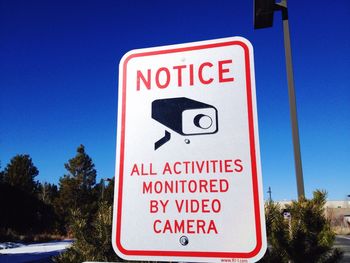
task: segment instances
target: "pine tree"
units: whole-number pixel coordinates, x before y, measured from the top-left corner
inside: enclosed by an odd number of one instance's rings
[[[106,179],[101,179],[99,183],[95,186],[95,191],[97,191],[99,196],[99,200],[104,201],[106,201],[110,206],[113,202],[114,194],[114,178],[104,178]],[[106,183],[106,182],[108,182],[107,186]]]
[[[0,236],[11,234],[9,237],[14,236],[14,237],[22,235],[29,237],[32,235],[46,233],[53,231],[56,224],[56,216],[52,206],[45,203],[38,199],[35,194],[29,193],[5,183],[0,183],[0,200],[3,201],[1,206],[2,212],[0,218]]]
[[[4,182],[3,181],[3,174],[4,172],[0,170],[0,183]],[[1,167],[1,160],[0,162],[0,169]]]
[[[112,205],[108,205],[106,201],[101,201],[97,212],[92,221],[90,222],[83,216],[79,209],[75,210],[73,214],[73,233],[76,239],[72,246],[66,250],[66,251],[55,258],[55,262],[62,263],[71,263],[87,261],[121,261],[114,252],[111,244],[112,222]]]
[[[92,160],[86,152],[85,153],[85,146],[81,145],[77,148],[77,153],[75,157],[69,160],[65,165],[68,173],[59,179],[59,197],[55,203],[56,211],[60,214],[63,221],[66,226],[72,218],[72,212],[79,209],[82,214],[86,217],[88,217],[95,213],[97,208],[97,194],[94,188],[96,180],[96,173],[95,166]]]
[[[38,170],[34,165],[30,156],[25,154],[26,155],[17,155],[11,159],[10,163],[6,167],[3,173],[3,182],[31,194],[35,192],[37,188],[38,182],[33,179],[39,174]]]
[[[290,212],[290,218],[285,219],[282,213],[280,206],[271,202],[267,203],[266,208],[266,225],[269,247],[267,252],[264,257],[260,262],[271,262],[282,263],[286,262],[301,263],[332,263],[339,262],[342,257],[342,252],[332,247],[335,239],[335,233],[331,230],[329,220],[326,219],[324,207],[326,200],[326,192],[317,190],[313,193],[313,197],[310,201],[303,197],[286,206],[286,210]]]
[[[96,180],[96,170],[94,169],[95,165],[93,164],[92,160],[85,152],[85,147],[81,144],[77,149],[77,155],[66,163],[65,166],[68,172],[67,177],[72,178],[77,182],[79,189],[84,190],[91,190],[95,184]]]
[[[55,184],[51,184],[46,182],[42,183],[44,184],[40,183],[38,184],[38,188],[37,192],[38,194],[38,198],[42,201],[47,204],[53,205],[56,198],[58,198],[58,188]]]

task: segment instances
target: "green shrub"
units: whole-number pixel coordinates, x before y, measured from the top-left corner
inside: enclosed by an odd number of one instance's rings
[[[303,263],[331,263],[340,262],[342,255],[341,251],[332,247],[336,236],[330,227],[330,223],[325,216],[324,206],[326,201],[326,192],[317,190],[313,194],[313,198],[309,200],[303,197],[297,201],[293,201],[290,205],[286,205],[286,210],[289,211],[291,216],[289,218],[285,218],[282,212],[280,205],[272,202],[268,202],[265,207],[266,215],[266,226],[268,241],[268,249],[264,257],[258,262],[282,263],[286,262]]]
[[[101,202],[95,216],[91,222],[82,216],[82,213],[78,209],[72,212],[73,220],[72,230],[75,238],[76,239],[72,246],[62,253],[53,260],[58,263],[73,263],[87,261],[121,261],[114,252],[111,244],[112,222],[112,206],[105,202]]]

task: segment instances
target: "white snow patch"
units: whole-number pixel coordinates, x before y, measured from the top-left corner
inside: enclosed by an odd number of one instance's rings
[[[74,242],[71,240],[64,240],[66,241],[51,242],[43,243],[39,243],[35,244],[25,245],[18,243],[7,242],[5,243],[0,243],[0,247],[3,249],[0,249],[0,254],[13,254],[34,253],[42,253],[56,251],[60,251],[65,249],[69,247]]]
[[[9,242],[6,242],[4,243],[0,243],[0,250],[3,249],[12,248],[14,248],[19,247],[24,245],[20,243]]]

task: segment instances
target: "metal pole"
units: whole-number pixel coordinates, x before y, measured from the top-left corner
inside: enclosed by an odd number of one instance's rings
[[[269,188],[267,192],[269,195],[269,201],[271,204],[272,200],[272,194],[271,196],[272,193],[270,185]]]
[[[289,101],[290,107],[290,111],[292,130],[292,134],[294,153],[295,169],[296,173],[297,187],[298,197],[305,196],[302,166],[300,148],[298,125],[297,117],[296,102],[294,86],[294,82],[292,62],[291,48],[290,39],[289,24],[288,19],[287,0],[283,0],[279,5],[281,7],[283,24],[284,38],[285,55],[286,59],[286,65],[288,85]]]

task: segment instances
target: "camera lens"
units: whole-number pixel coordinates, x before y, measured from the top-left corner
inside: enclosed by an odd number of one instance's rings
[[[196,126],[202,129],[207,129],[211,127],[213,122],[211,117],[207,115],[201,114],[199,114],[195,116],[194,121],[195,126]]]

